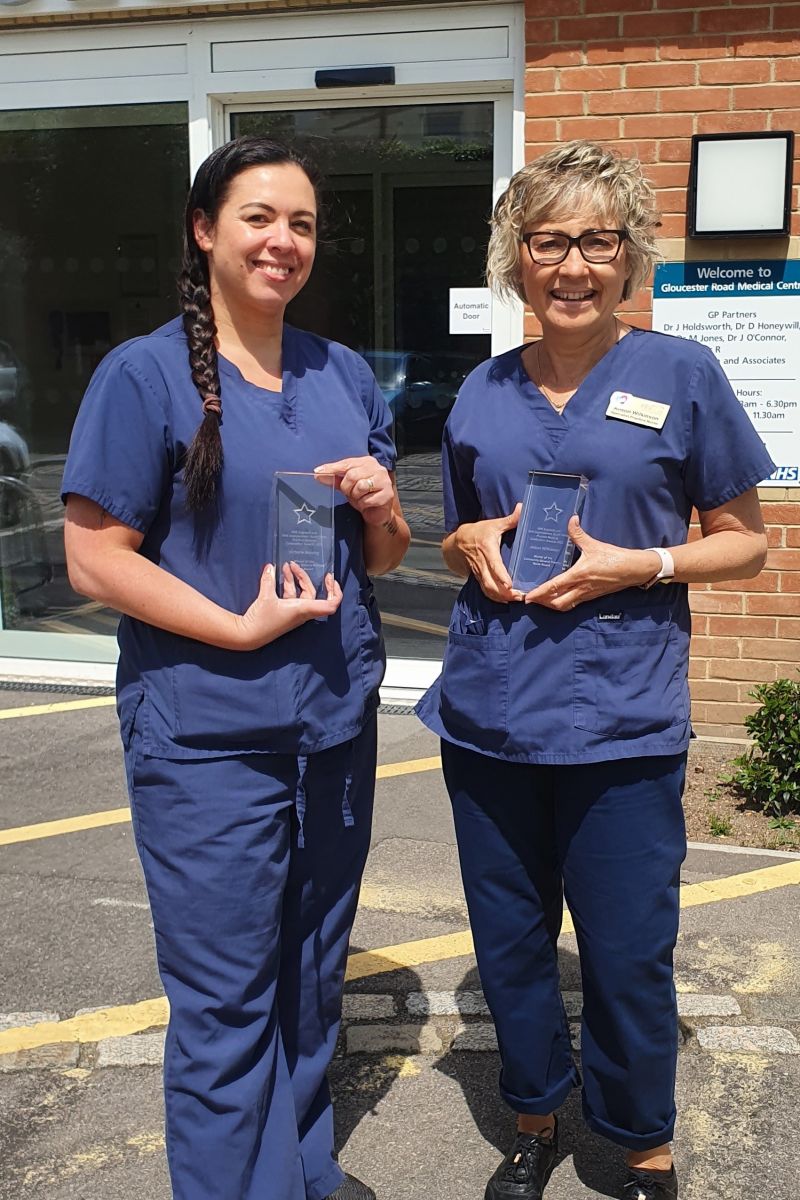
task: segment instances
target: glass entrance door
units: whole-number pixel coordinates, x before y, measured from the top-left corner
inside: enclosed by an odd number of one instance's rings
[[[348,345],[365,355],[392,409],[399,456],[397,475],[400,496],[413,533],[412,549],[402,565],[376,582],[390,657],[441,659],[452,601],[459,585],[442,564],[439,547],[444,534],[440,477],[440,444],[444,423],[464,376],[490,353],[491,335],[449,333],[449,289],[482,286],[493,183],[493,101],[236,112],[231,113],[231,136],[255,132],[297,144],[320,164],[326,180],[326,221],[312,278],[286,315],[292,323]]]
[[[181,214],[189,175],[188,112],[185,102],[23,110],[0,113],[0,350],[0,655],[114,661],[117,614],[75,594],[69,586],[64,558],[60,484],[70,432],[83,393],[99,360],[114,346],[172,319],[176,310],[174,281],[180,257]]]

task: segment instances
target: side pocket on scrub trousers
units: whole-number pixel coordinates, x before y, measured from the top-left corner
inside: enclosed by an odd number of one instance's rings
[[[602,735],[614,737],[639,737],[663,731],[688,719],[688,689],[675,626],[668,622],[658,627],[642,630],[614,627],[581,629],[576,632],[574,646],[574,723],[576,727]]]
[[[144,699],[144,686],[139,683],[128,687],[117,699],[117,710],[120,727],[120,734],[123,748],[126,752],[131,744],[139,713]]]
[[[469,736],[479,745],[500,744],[508,733],[509,646],[503,634],[469,634],[450,632],[444,658],[441,685],[441,716],[446,725]]]

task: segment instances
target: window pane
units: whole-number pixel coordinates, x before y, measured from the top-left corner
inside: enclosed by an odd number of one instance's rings
[[[159,104],[0,113],[0,261],[3,285],[0,295],[0,628],[114,634],[116,615],[74,594],[66,580],[59,487],[69,435],[80,400],[96,364],[111,347],[154,328],[176,315],[175,278],[179,264],[182,210],[189,178],[186,104]]]

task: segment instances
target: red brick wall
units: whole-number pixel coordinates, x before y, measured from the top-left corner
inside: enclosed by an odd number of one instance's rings
[[[612,144],[639,157],[658,191],[662,215],[662,251],[666,259],[785,257],[786,241],[709,241],[686,240],[686,194],[692,133],[800,129],[800,3],[766,4],[703,0],[694,8],[685,0],[526,0],[526,157],[531,159],[557,142],[581,136]],[[800,667],[800,488],[761,490],[770,548],[767,567],[758,580],[692,587],[694,623],[691,669],[694,721],[699,731],[713,736],[742,737],[742,717],[755,706],[747,694],[755,683],[793,675]],[[650,327],[651,297],[647,288],[624,307],[633,324]],[[790,257],[800,257],[800,167],[796,164]]]

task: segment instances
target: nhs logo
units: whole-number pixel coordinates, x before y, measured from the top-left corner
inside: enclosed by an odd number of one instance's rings
[[[792,483],[800,481],[800,465],[786,466],[779,467],[769,476],[770,480],[778,482]]]

